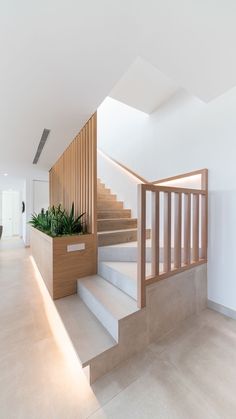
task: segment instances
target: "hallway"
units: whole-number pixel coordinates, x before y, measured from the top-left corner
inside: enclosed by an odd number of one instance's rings
[[[0,246],[0,417],[4,419],[41,419],[118,418],[132,418],[209,419],[232,419],[236,417],[236,401],[235,397],[236,377],[236,322],[208,309],[199,316],[191,318],[160,342],[150,344],[147,350],[127,361],[97,382],[90,388],[84,375],[73,357],[72,350],[59,347],[58,339],[52,332],[46,313],[48,313],[30,257],[30,249],[25,249],[20,240],[2,240]]]

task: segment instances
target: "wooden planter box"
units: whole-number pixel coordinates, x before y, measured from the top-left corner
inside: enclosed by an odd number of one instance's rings
[[[77,279],[89,275],[96,274],[97,270],[97,240],[96,235],[92,234],[69,236],[65,236],[53,238],[45,234],[34,228],[31,228],[31,245],[32,255],[35,261],[52,298],[56,299],[70,295],[77,292]],[[82,250],[73,250],[79,246]]]

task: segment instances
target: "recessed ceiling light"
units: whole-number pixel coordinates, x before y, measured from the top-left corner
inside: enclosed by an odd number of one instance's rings
[[[4,173],[5,178],[7,175],[8,177],[8,173]]]

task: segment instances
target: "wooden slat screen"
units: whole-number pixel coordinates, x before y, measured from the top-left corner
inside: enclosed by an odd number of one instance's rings
[[[87,232],[96,234],[96,199],[97,177],[97,117],[96,112],[89,120],[62,155],[50,170],[49,182],[50,186],[50,205],[56,205],[61,204],[66,210],[70,210],[74,201],[76,215],[85,212],[84,221],[86,222]]]

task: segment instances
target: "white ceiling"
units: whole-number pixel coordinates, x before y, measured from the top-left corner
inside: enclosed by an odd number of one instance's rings
[[[109,96],[128,105],[140,110],[149,114],[155,110],[168,100],[178,89],[177,85],[164,75],[155,67],[139,57],[135,61],[129,68],[127,71],[114,87],[110,93]]]
[[[0,19],[0,171],[18,175],[32,170],[32,161],[44,127],[52,130],[38,165],[38,169],[49,169],[54,162],[86,121],[138,57],[147,61],[176,85],[205,101],[211,100],[236,85],[236,56],[235,51],[236,29],[236,2],[232,0],[161,0],[130,0],[115,2],[108,0],[93,1],[69,0],[43,0],[36,2],[29,0],[2,0]]]

